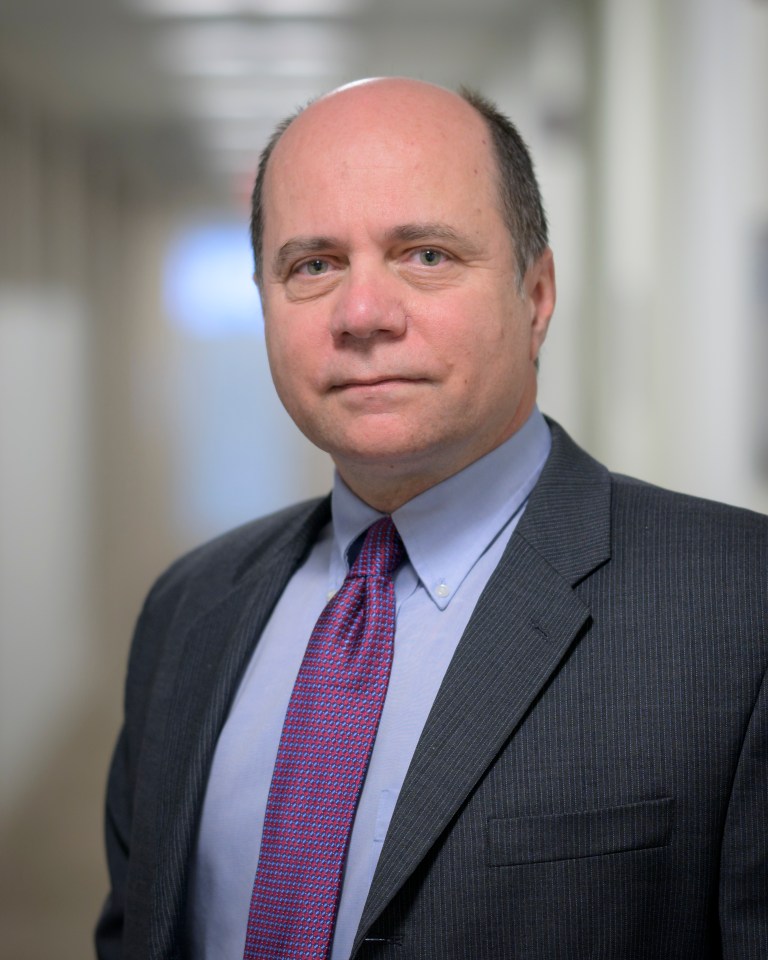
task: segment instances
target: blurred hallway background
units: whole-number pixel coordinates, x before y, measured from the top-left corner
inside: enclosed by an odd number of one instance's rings
[[[108,755],[119,725],[122,675],[133,622],[152,579],[180,552],[221,530],[330,486],[330,464],[298,435],[272,395],[247,244],[247,200],[258,151],[275,122],[311,96],[361,76],[406,74],[453,87],[466,83],[494,97],[519,125],[538,162],[558,269],[559,304],[542,360],[540,405],[609,466],[667,486],[768,512],[768,3],[761,0],[340,0],[2,0],[0,24],[0,955],[11,960],[73,960],[92,955],[91,929],[107,886],[101,848],[101,804]]]

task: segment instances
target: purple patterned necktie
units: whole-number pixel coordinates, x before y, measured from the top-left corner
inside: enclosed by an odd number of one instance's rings
[[[369,527],[360,551],[340,590],[324,609],[312,633],[287,709],[268,799],[260,852],[249,912],[244,960],[325,960],[330,952],[344,864],[352,823],[384,703],[391,667],[395,620],[395,601],[392,574],[404,556],[404,546],[389,516]]]

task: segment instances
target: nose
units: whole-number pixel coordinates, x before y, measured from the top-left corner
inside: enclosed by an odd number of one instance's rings
[[[344,278],[337,289],[330,324],[332,336],[336,339],[351,338],[367,340],[381,336],[398,337],[404,333],[407,325],[407,314],[401,297],[397,279],[384,267],[367,267],[350,265]]]

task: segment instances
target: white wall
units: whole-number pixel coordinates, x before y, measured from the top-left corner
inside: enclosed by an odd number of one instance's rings
[[[756,65],[768,59],[765,24],[768,8],[745,0],[677,0],[639,4],[629,0],[603,0],[598,21],[594,83],[596,120],[591,148],[594,206],[594,258],[589,267],[592,294],[589,309],[594,317],[593,370],[584,373],[593,393],[590,434],[594,450],[614,467],[678,489],[758,509],[767,507],[766,478],[757,471],[755,455],[762,412],[755,406],[756,383],[765,379],[764,338],[760,337],[755,263],[756,193],[765,190],[765,87],[755,83]]]
[[[5,812],[24,784],[36,773],[40,755],[45,753],[52,732],[86,695],[92,682],[88,584],[90,542],[87,393],[85,323],[80,302],[64,289],[0,289],[0,520],[0,756],[4,773],[0,779],[0,813]]]

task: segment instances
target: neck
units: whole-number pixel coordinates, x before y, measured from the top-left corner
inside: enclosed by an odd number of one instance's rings
[[[391,473],[393,466],[384,467],[376,474],[371,476],[362,471],[351,470],[346,466],[336,465],[340,476],[353,493],[370,506],[381,513],[390,514],[415,497],[446,479],[452,474],[429,476],[420,475],[404,476],[398,473],[396,477]]]

